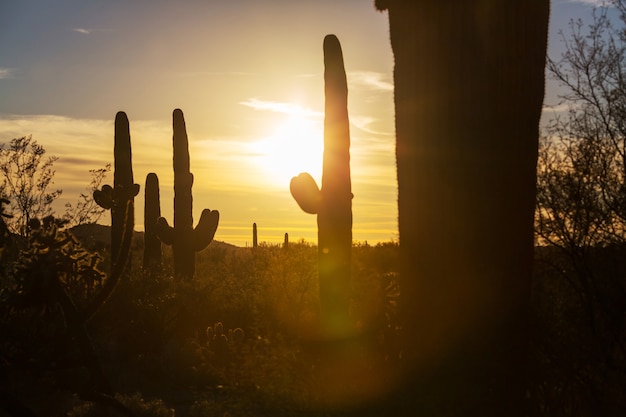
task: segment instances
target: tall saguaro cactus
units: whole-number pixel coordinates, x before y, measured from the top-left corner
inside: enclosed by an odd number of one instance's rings
[[[161,215],[160,204],[159,182],[158,177],[155,173],[149,173],[146,178],[145,187],[144,212],[144,241],[143,268],[147,271],[156,270],[161,264],[162,251],[161,250],[161,242],[157,235],[157,222]]]
[[[101,190],[95,190],[93,196],[96,203],[103,208],[111,210],[111,266],[118,264],[125,227],[134,228],[134,197],[139,193],[139,185],[134,183],[132,165],[132,154],[128,119],[126,114],[120,111],[116,114],[115,123],[114,146],[114,186],[104,185]]]
[[[188,139],[183,112],[179,109],[175,109],[173,113],[173,155],[174,177],[174,226],[170,226],[164,217],[159,218],[157,224],[157,234],[160,240],[173,248],[174,272],[177,278],[191,279],[195,272],[195,252],[203,250],[213,240],[219,221],[219,214],[217,210],[204,209],[197,226],[193,227],[192,211],[193,207],[192,187],[194,178],[190,170],[190,160],[188,148]]]
[[[388,11],[391,44],[394,55],[394,87],[400,252],[401,267],[399,311],[402,322],[404,390],[397,395],[406,403],[405,413],[388,410],[393,415],[500,416],[527,415],[524,359],[527,336],[533,254],[533,230],[538,130],[544,92],[544,76],[550,0],[505,0],[424,1],[376,0],[377,7]]]
[[[333,35],[327,35],[324,40],[325,94],[324,146],[322,184],[321,191],[309,173],[302,173],[292,179],[290,186],[291,193],[298,204],[306,213],[317,214],[320,299],[322,314],[329,331],[339,331],[345,328],[348,320],[352,236],[352,201],[349,152],[350,142],[349,123],[347,105],[347,84],[341,47],[337,37]]]
[[[257,223],[253,223],[253,248],[257,248],[258,244]]]

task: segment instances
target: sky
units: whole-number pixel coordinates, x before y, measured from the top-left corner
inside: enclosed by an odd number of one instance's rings
[[[321,184],[324,97],[322,41],[326,34],[335,33],[341,42],[348,77],[353,201],[353,240],[371,243],[397,240],[397,200],[394,150],[393,61],[386,13],[379,13],[370,0],[186,0],[174,2],[162,0],[0,0],[0,143],[8,143],[12,138],[30,135],[52,155],[56,155],[54,187],[64,191],[53,207],[62,214],[66,202],[76,203],[80,192],[88,192],[89,171],[113,162],[113,121],[117,111],[126,111],[130,122],[134,178],[142,188],[136,200],[136,230],[143,230],[143,188],[147,174],[154,171],[159,176],[162,215],[173,222],[172,111],[177,107],[184,111],[189,138],[195,222],[204,208],[220,211],[220,222],[214,239],[241,246],[252,245],[252,223],[257,222],[260,242],[280,243],[287,232],[291,241],[305,240],[314,243],[317,239],[316,216],[302,212],[289,193],[290,178],[307,171]],[[559,30],[566,30],[569,19],[589,18],[594,1],[552,0],[549,53],[554,58],[563,50]],[[558,103],[558,86],[548,78],[546,105]],[[112,172],[104,182],[113,183]],[[101,222],[110,222],[106,213]]]

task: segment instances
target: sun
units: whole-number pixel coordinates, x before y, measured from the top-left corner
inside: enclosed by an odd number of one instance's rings
[[[321,177],[323,149],[323,124],[321,120],[313,120],[301,115],[289,115],[286,120],[279,124],[266,136],[256,141],[253,145],[254,152],[256,156],[255,161],[268,176],[269,180],[273,185],[281,187],[289,187],[290,179],[302,172],[307,172],[319,181]]]

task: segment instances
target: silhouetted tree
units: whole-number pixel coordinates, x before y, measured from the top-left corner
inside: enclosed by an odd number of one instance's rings
[[[69,227],[84,224],[96,223],[106,210],[100,207],[95,201],[93,197],[93,192],[101,187],[106,175],[111,171],[111,164],[107,164],[102,168],[89,170],[91,177],[91,183],[85,188],[90,192],[86,193],[80,193],[78,200],[75,204],[69,203],[65,203],[65,211],[63,218],[67,223]]]
[[[0,144],[0,196],[6,197],[10,201],[9,205],[14,217],[6,220],[7,225],[12,232],[24,236],[28,234],[28,225],[30,220],[36,218],[40,219],[52,214],[52,203],[63,192],[59,189],[50,190],[55,172],[53,165],[58,158],[54,156],[46,156],[46,150],[30,136],[12,139],[8,144]]]
[[[537,233],[540,240],[560,247],[573,246],[606,245],[616,241],[623,241],[626,222],[626,78],[626,27],[616,28],[607,15],[607,6],[594,9],[592,22],[587,29],[581,20],[571,21],[569,38],[562,33],[565,51],[558,60],[548,59],[548,71],[565,89],[560,97],[566,114],[553,117],[546,129],[547,138],[543,140],[540,150],[538,207],[537,214]],[[626,0],[614,0],[614,4],[621,14],[621,24],[626,23]]]
[[[560,315],[571,321],[579,313],[583,318],[576,323],[576,332],[564,335],[569,339],[561,343],[577,348],[561,352],[561,356],[569,355],[567,371],[574,374],[596,410],[600,404],[611,409],[618,398],[602,385],[617,375],[626,375],[626,335],[623,330],[626,325],[626,279],[626,185],[626,0],[616,0],[611,3],[619,13],[619,21],[609,18],[607,5],[593,9],[591,24],[585,26],[581,20],[571,21],[567,35],[561,33],[566,51],[557,59],[548,59],[549,74],[559,81],[564,90],[558,107],[565,106],[565,112],[552,118],[545,129],[545,137],[540,141],[537,186],[537,207],[535,217],[537,243],[556,250],[539,252],[544,275],[542,284],[561,287]],[[573,327],[573,323],[559,322],[560,327]],[[574,360],[571,356],[583,356],[585,361]]]

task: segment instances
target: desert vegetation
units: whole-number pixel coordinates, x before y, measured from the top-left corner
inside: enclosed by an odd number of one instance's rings
[[[141,237],[133,244],[132,265],[111,296],[86,327],[95,359],[102,372],[106,387],[95,385],[65,310],[47,290],[41,276],[50,266],[47,254],[54,252],[59,270],[74,272],[59,274],[59,282],[80,312],[103,287],[106,276],[96,268],[107,269],[109,253],[89,254],[71,233],[81,236],[98,236],[107,242],[108,229],[95,226],[82,226],[68,233],[49,223],[33,234],[31,244],[14,260],[3,257],[2,328],[2,404],[9,413],[9,403],[14,402],[30,409],[34,415],[97,415],[97,408],[143,409],[145,415],[180,415],[297,415],[319,409],[324,400],[316,387],[316,370],[320,367],[314,325],[319,313],[316,247],[305,242],[291,243],[288,248],[261,244],[256,249],[235,247],[215,242],[197,255],[197,273],[192,280],[176,280],[172,274],[146,273],[141,267]],[[391,364],[398,358],[392,347],[397,330],[396,311],[397,284],[396,279],[397,243],[372,246],[363,244],[354,248],[353,272],[355,277],[352,307],[358,322],[377,329],[375,338],[380,346],[379,354],[369,359]],[[163,264],[169,266],[173,263],[171,248],[164,248]]]
[[[240,248],[213,240],[219,219],[218,211],[206,209],[195,229],[191,215],[193,177],[183,112],[173,112],[174,226],[160,216],[158,177],[152,172],[146,179],[145,233],[134,232],[134,197],[140,191],[132,176],[129,123],[123,111],[116,115],[114,184],[100,186],[108,169],[92,171],[93,198],[86,194],[64,215],[54,215],[49,206],[61,191],[50,190],[54,159],[27,136],[0,148],[3,164],[0,209],[0,412],[10,416],[287,416],[487,415],[615,416],[626,410],[626,321],[625,164],[622,60],[625,52],[623,31],[615,30],[605,14],[597,14],[588,35],[573,23],[572,41],[561,60],[548,60],[549,72],[571,90],[568,113],[550,123],[537,147],[536,135],[542,95],[545,33],[520,37],[535,19],[547,27],[547,1],[491,8],[504,16],[489,27],[512,43],[523,38],[519,50],[533,71],[500,64],[512,58],[500,43],[489,44],[499,64],[483,67],[472,42],[459,57],[454,47],[468,32],[466,14],[476,3],[442,9],[435,5],[378,1],[379,7],[389,10],[396,69],[396,93],[401,243],[352,243],[348,121],[346,105],[346,79],[339,42],[332,35],[325,39],[327,95],[324,170],[321,190],[307,173],[294,178],[291,191],[303,211],[318,215],[319,245],[303,241],[272,245],[261,242],[254,222],[252,248]],[[445,33],[430,21],[456,25],[438,41],[446,46],[422,63],[408,58],[432,47],[415,36]],[[415,118],[414,99],[424,93],[436,106]],[[111,211],[112,227],[94,224],[102,209]],[[501,145],[506,128],[513,132],[508,145]],[[469,63],[464,77],[458,77],[457,67]],[[626,8],[620,0],[614,2],[625,17]],[[427,78],[427,88],[415,76],[418,72]],[[513,96],[522,104],[507,107]],[[445,176],[447,189],[435,182]],[[478,98],[485,106],[471,108]],[[509,83],[520,76],[525,83]]]

